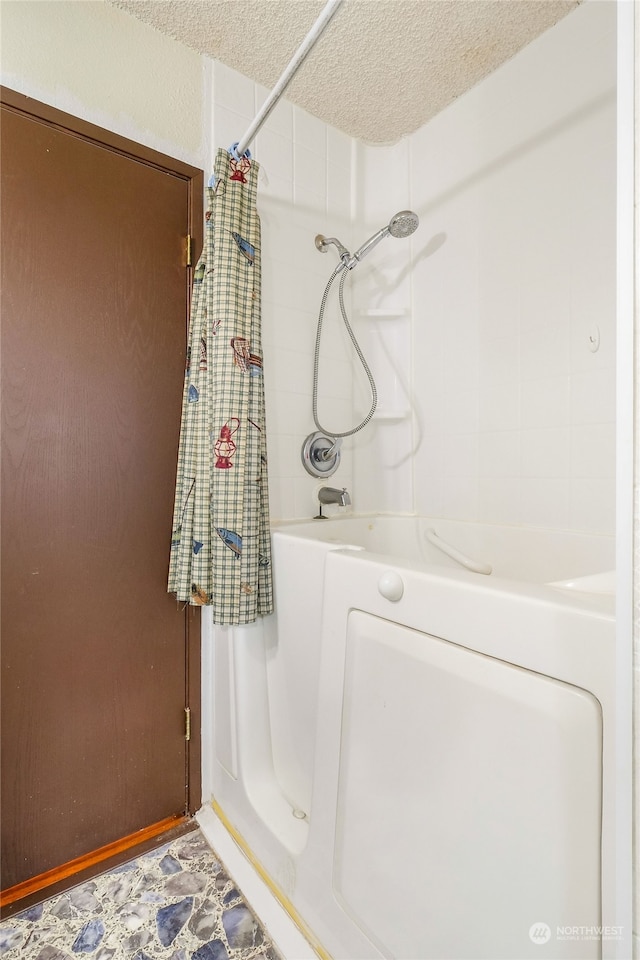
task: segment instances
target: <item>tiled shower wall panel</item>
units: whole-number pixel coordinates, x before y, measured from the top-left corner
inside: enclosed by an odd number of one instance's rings
[[[310,518],[317,510],[317,488],[323,484],[309,476],[302,466],[300,452],[304,438],[315,429],[312,417],[313,354],[318,312],[325,285],[338,260],[334,247],[323,255],[315,248],[315,235],[336,236],[349,248],[351,241],[351,189],[352,139],[282,99],[249,149],[262,167],[258,183],[258,205],[262,226],[262,311],[271,519]],[[351,426],[353,363],[350,345],[336,314],[336,290],[324,326],[320,384],[320,421],[331,429],[344,430]],[[213,146],[226,148],[240,140],[269,91],[217,61],[213,67]],[[344,455],[340,469],[329,481],[332,485],[352,487],[351,456]]]
[[[387,149],[387,176],[411,181],[411,203],[422,219],[413,243],[412,293],[413,333],[411,348],[415,456],[413,462],[416,512],[493,523],[520,524],[613,534],[615,510],[614,464],[615,406],[615,153],[616,5],[589,0],[408,139],[408,150]]]

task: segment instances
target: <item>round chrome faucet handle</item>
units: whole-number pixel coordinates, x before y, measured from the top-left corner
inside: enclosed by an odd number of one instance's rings
[[[302,462],[307,472],[317,479],[324,479],[332,475],[337,470],[340,463],[340,448],[336,444],[335,439],[319,431],[308,435],[303,444],[301,455]],[[330,455],[325,458],[324,453],[328,451]]]

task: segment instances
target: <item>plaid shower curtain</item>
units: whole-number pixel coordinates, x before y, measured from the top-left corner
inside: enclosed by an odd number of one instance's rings
[[[256,208],[258,165],[246,156],[239,159],[220,148],[215,161],[215,187],[210,187],[203,252],[195,269],[178,460],[168,590],[192,605],[212,605],[214,622],[222,624],[246,624],[273,610],[260,306],[261,281],[260,224]]]

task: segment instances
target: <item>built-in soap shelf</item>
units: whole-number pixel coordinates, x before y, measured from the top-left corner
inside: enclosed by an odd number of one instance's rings
[[[410,312],[409,308],[373,308],[365,310],[356,311],[356,318],[364,320],[385,320],[404,319],[410,317]]]
[[[388,422],[402,421],[408,418],[411,412],[408,408],[402,410],[382,409],[376,409],[372,419]]]
[[[407,338],[408,325],[400,324],[396,326],[372,326],[370,338],[373,352],[381,353],[380,369],[385,370],[389,365],[389,356],[405,355],[406,349],[404,345]],[[391,395],[387,397],[387,406],[378,406],[373,416],[374,421],[390,424],[399,423],[411,418],[411,409],[406,402],[406,394],[397,387],[390,391]],[[355,313],[355,319],[362,321],[390,321],[409,320],[411,315],[410,308],[387,306],[360,310]],[[394,399],[398,400],[398,405],[394,406]]]

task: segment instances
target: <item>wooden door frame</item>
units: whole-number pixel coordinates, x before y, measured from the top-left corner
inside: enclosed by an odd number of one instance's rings
[[[182,179],[186,182],[188,194],[188,231],[192,239],[192,264],[196,263],[203,241],[203,204],[204,172],[200,169],[50,106],[4,86],[0,86],[0,104],[7,109],[65,133]],[[194,814],[201,806],[201,670],[200,609],[186,606],[184,613],[185,621],[185,670],[187,685],[185,692],[186,703],[191,709],[191,740],[187,743],[186,760],[186,777],[188,788],[185,814]],[[185,351],[187,343],[190,297],[193,280],[193,266],[185,267],[188,271],[185,289]],[[167,517],[167,559],[170,540],[171,517]],[[176,395],[176,404],[181,403],[181,395]]]

